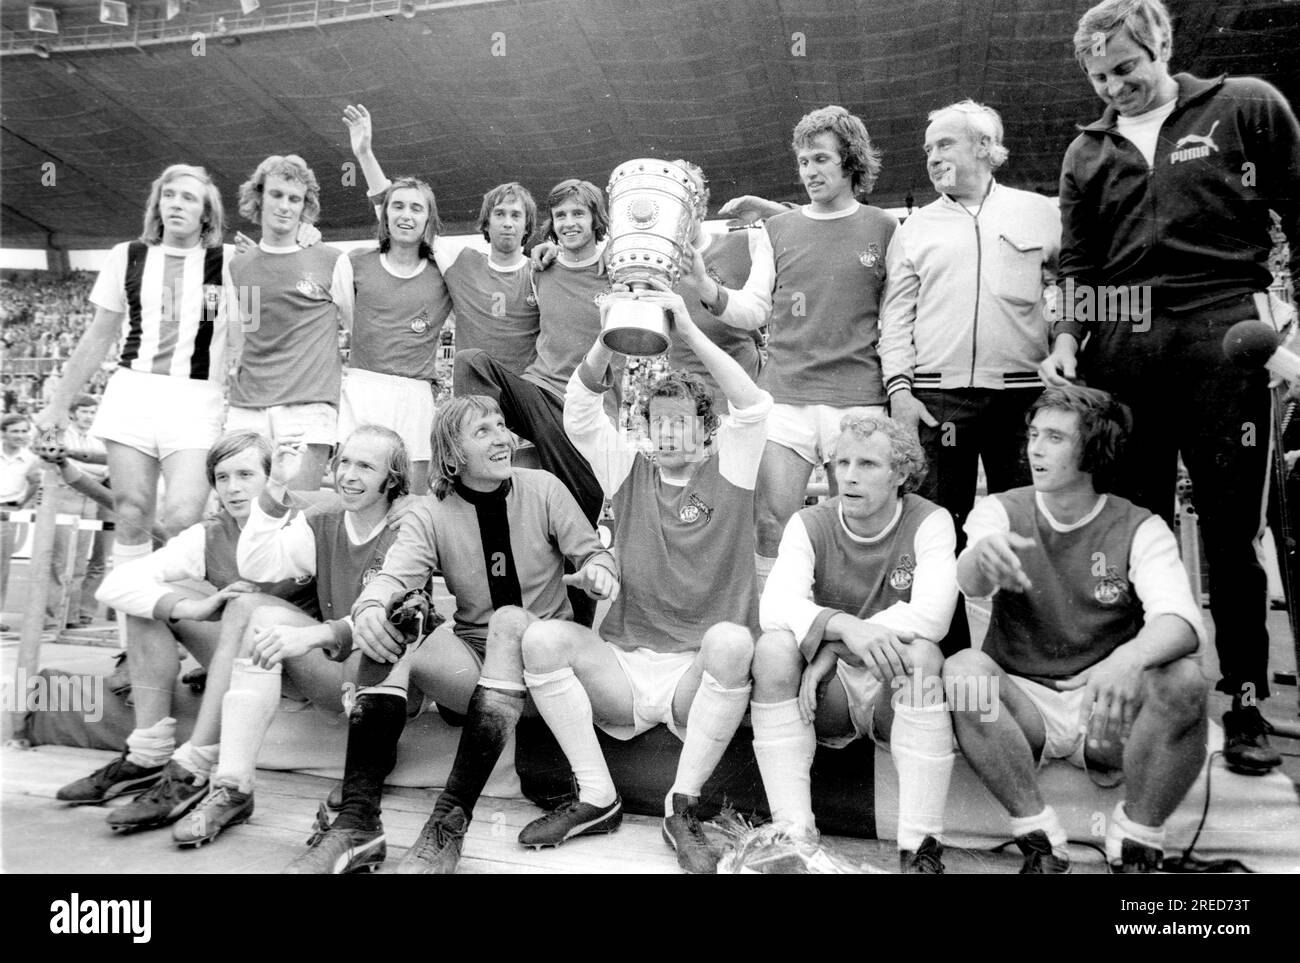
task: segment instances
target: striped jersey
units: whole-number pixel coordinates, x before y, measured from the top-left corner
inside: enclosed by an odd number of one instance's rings
[[[224,362],[227,340],[227,322],[222,290],[222,273],[226,255],[224,248],[177,248],[145,244],[137,240],[114,246],[92,289],[90,301],[99,308],[123,314],[119,366],[142,372],[206,381],[221,381],[224,377]]]

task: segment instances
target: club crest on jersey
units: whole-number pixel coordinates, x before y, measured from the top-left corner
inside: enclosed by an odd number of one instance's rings
[[[1105,606],[1114,606],[1123,602],[1128,594],[1128,586],[1126,581],[1120,576],[1116,566],[1108,566],[1106,575],[1099,579],[1094,589],[1093,595],[1097,602]]]
[[[866,267],[870,268],[876,266],[880,260],[881,254],[880,247],[877,242],[870,242],[867,250],[859,254],[859,261]]]
[[[361,582],[363,586],[368,585],[373,579],[379,575],[382,570],[382,566],[378,565],[373,565],[365,570],[361,577]]]
[[[1213,133],[1221,121],[1216,120],[1206,135],[1187,135],[1179,139],[1175,144],[1170,156],[1171,165],[1200,158],[1207,157],[1212,151],[1218,154],[1219,150],[1213,139]]]
[[[295,585],[300,586],[305,586],[311,583],[314,577],[311,575],[302,575],[295,578],[294,581]]]
[[[592,299],[594,304],[596,304],[599,308],[607,299],[611,292],[606,291],[604,292],[600,292],[594,295]]]
[[[683,523],[691,524],[702,518],[707,522],[715,509],[707,505],[697,494],[693,493],[689,497],[688,502],[682,506],[679,512],[679,518]]]
[[[296,289],[306,297],[316,300],[329,300],[329,292],[327,288],[322,285],[312,276],[308,275],[297,282]]]
[[[915,563],[910,554],[905,553],[900,558],[898,564],[891,572],[889,578],[889,585],[896,591],[902,592],[910,589],[913,585],[914,577]]]
[[[430,327],[427,310],[424,310],[410,322],[410,330],[417,334],[423,334],[427,332]]]

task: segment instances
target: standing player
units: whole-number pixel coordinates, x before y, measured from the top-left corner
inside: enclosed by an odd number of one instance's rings
[[[1134,412],[1134,436],[1115,489],[1172,523],[1177,456],[1181,453],[1194,485],[1210,572],[1210,597],[1220,669],[1219,691],[1232,694],[1232,708],[1224,717],[1226,761],[1236,771],[1261,774],[1281,764],[1257,704],[1269,695],[1266,579],[1258,557],[1270,444],[1271,399],[1264,370],[1239,370],[1222,359],[1222,337],[1235,322],[1252,317],[1273,318],[1268,298],[1271,210],[1279,215],[1290,245],[1292,277],[1300,276],[1300,124],[1280,92],[1254,77],[1203,80],[1187,74],[1169,75],[1173,28],[1160,0],[1108,0],[1083,14],[1074,38],[1076,56],[1106,108],[1101,119],[1083,129],[1067,151],[1061,175],[1063,310],[1054,328],[1055,347],[1040,369],[1048,385],[1064,385],[1077,374],[1113,394]]]
[[[925,134],[926,169],[940,198],[911,215],[893,236],[887,255],[889,286],[881,316],[880,355],[893,419],[919,436],[929,467],[918,493],[952,512],[959,532],[975,499],[978,463],[982,462],[991,493],[1029,483],[1021,429],[1026,411],[1042,390],[1036,369],[1049,349],[1044,293],[1055,277],[1060,235],[1060,214],[1047,198],[999,184],[993,174],[1007,160],[1001,117],[991,108],[967,100],[932,112]],[[970,645],[964,606],[959,606],[944,650],[951,652]]]
[[[750,331],[770,322],[769,359],[761,380],[776,400],[756,492],[757,566],[761,584],[774,563],[784,526],[801,504],[813,465],[826,463],[843,414],[881,413],[886,399],[876,347],[879,305],[886,274],[885,256],[897,222],[880,209],[858,203],[854,195],[870,193],[880,170],[880,157],[862,121],[840,106],[829,106],[809,113],[795,126],[793,140],[800,177],[809,195],[809,205],[768,218],[762,229],[750,233],[752,267],[743,289],[732,292],[709,278],[699,284],[701,298],[726,322]]]
[[[314,610],[315,586],[292,579],[259,586],[239,577],[235,548],[252,506],[267,482],[271,458],[270,444],[253,432],[237,432],[221,437],[206,456],[206,474],[221,506],[214,516],[184,530],[151,555],[113,568],[101,587],[97,598],[125,615],[135,723],[123,755],[91,775],[61,788],[56,798],[76,804],[100,803],[159,783],[159,790],[109,815],[108,823],[114,830],[132,830],[167,824],[198,801],[217,756],[216,725],[205,727],[202,712],[190,741],[178,750],[175,745],[176,719],[171,716],[171,698],[179,666],[178,641],[207,667],[223,637],[236,641],[242,636],[251,608],[243,603],[274,597]],[[215,594],[200,596],[175,584],[189,580],[204,580],[217,588]]]
[[[948,658],[944,678],[998,694],[1001,711],[983,712],[972,704],[954,706],[954,726],[963,754],[1011,816],[1011,831],[1025,858],[1023,873],[1061,873],[1070,871],[1065,832],[1037,786],[1035,768],[1044,759],[1063,758],[1082,768],[1122,770],[1127,792],[1106,826],[1105,855],[1117,872],[1149,872],[1161,867],[1165,822],[1195,780],[1205,757],[1205,684],[1196,652],[1206,636],[1172,533],[1160,517],[1114,494],[1101,494],[1125,441],[1129,413],[1102,390],[1068,386],[1047,389],[1032,408],[1027,447],[1034,485],[990,496],[976,506],[967,520],[968,546],[958,561],[958,584],[969,598],[993,598],[991,625],[981,650],[967,649]]]
[[[351,650],[352,623],[348,613],[367,580],[377,573],[397,535],[396,501],[409,491],[410,461],[401,438],[386,427],[368,425],[359,427],[342,445],[333,470],[339,506],[297,512],[286,520],[287,483],[298,475],[302,447],[291,437],[281,438],[272,464],[270,480],[260,494],[239,539],[237,556],[240,573],[259,579],[293,579],[315,583],[319,613],[257,599],[241,636],[225,635],[212,660],[195,738],[220,738],[219,763],[212,776],[210,790],[184,820],[173,827],[173,838],[181,846],[197,846],[212,841],[227,827],[248,820],[254,809],[253,789],[258,751],[279,704],[282,675],[287,672],[298,690],[316,705],[337,712],[345,673],[340,663]]]
[[[37,420],[43,429],[66,424],[68,409],[117,339],[122,339],[116,370],[107,385],[92,431],[105,442],[117,521],[113,558],[116,565],[150,554],[160,472],[165,483],[160,522],[173,535],[198,522],[208,495],[204,459],[221,432],[223,380],[227,369],[227,340],[232,336],[222,295],[224,214],[218,190],[204,168],[172,164],[154,182],[146,205],[141,238],[114,246],[90,294],[96,316],[67,363],[57,392]]]
[[[516,182],[508,182],[494,187],[484,195],[478,225],[486,245],[468,244],[457,251],[436,235],[431,241],[433,257],[445,280],[455,311],[455,350],[481,349],[513,374],[521,376],[536,357],[536,344],[539,328],[538,311],[529,263],[522,249],[532,234],[536,223],[536,205],[529,191]],[[372,120],[364,105],[345,107],[344,120],[349,129],[352,148],[365,177],[370,198],[377,201],[390,185],[373,153]],[[457,382],[452,385],[457,394],[469,393]]]
[[[903,873],[942,874],[942,820],[953,763],[952,729],[941,687],[942,656],[938,644],[946,634],[957,600],[954,524],[949,513],[912,492],[925,474],[925,457],[912,433],[884,417],[848,415],[833,448],[839,495],[793,516],[782,538],[780,553],[761,599],[762,634],[754,651],[752,720],[755,752],[774,821],[796,837],[815,834],[809,774],[818,740],[839,747],[864,736],[888,743],[899,777],[898,845]]]
[[[240,214],[262,227],[258,246],[235,256],[230,263],[227,293],[238,347],[226,421],[227,430],[255,430],[275,440],[285,436],[301,436],[307,447],[300,471],[290,488],[314,492],[319,489],[329,451],[336,441],[341,372],[338,342],[339,324],[351,325],[353,297],[352,261],[339,250],[321,243],[304,249],[296,241],[301,223],[311,224],[319,214],[319,187],[314,174],[301,157],[273,155],[263,160],[240,189]]]
[[[397,663],[382,684],[361,691],[351,714],[341,813],[313,842],[312,849],[286,868],[290,873],[345,873],[379,866],[387,852],[379,811],[384,779],[394,766],[397,744],[405,722],[407,686],[412,679],[440,705],[467,715],[450,777],[416,843],[397,867],[401,873],[453,873],[475,805],[526,704],[519,642],[526,626],[537,618],[569,619],[572,612],[563,586],[578,586],[597,598],[616,597],[618,589],[614,563],[566,490],[547,472],[511,467],[513,440],[497,405],[487,397],[466,396],[453,399],[435,415],[433,442],[434,495],[412,507],[381,571],[364,589],[353,608],[354,643],[374,659]],[[453,631],[438,631],[403,656],[401,640],[384,615],[392,594],[424,585],[439,570],[456,601]],[[563,577],[565,559],[578,573]]]
[[[579,786],[579,799],[526,826],[518,838],[524,846],[556,846],[578,835],[613,832],[622,823],[621,803],[592,727],[593,721],[614,738],[629,739],[662,723],[684,740],[675,780],[665,801],[664,837],[687,872],[714,873],[717,859],[696,817],[699,793],[727,747],[747,707],[757,599],[752,557],[754,483],[762,453],[771,398],[694,325],[680,295],[664,292],[631,293],[670,312],[675,335],[697,353],[730,400],[731,414],[720,423],[706,389],[693,377],[673,372],[649,387],[649,414],[655,461],[631,446],[605,417],[602,404],[613,354],[597,339],[568,384],[564,425],[612,498],[623,577],[621,591],[597,632],[572,622],[544,621],[529,626],[523,639],[524,676],[533,699],[571,764]]]
[[[355,299],[349,363],[343,382],[339,416],[340,440],[347,438],[361,423],[390,426],[404,440],[412,462],[412,490],[417,494],[428,493],[429,443],[437,381],[437,360],[443,323],[453,308],[443,276],[431,257],[439,225],[434,192],[422,180],[401,177],[386,188],[379,201],[379,248],[350,250]]]

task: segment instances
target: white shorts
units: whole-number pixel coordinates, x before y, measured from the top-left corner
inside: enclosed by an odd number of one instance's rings
[[[302,433],[304,443],[328,446],[334,446],[337,436],[337,408],[327,403],[318,402],[272,406],[267,408],[245,408],[232,406],[228,409],[224,431],[254,431],[272,441],[287,434]]]
[[[661,653],[647,648],[639,648],[630,651],[606,642],[612,648],[628,681],[633,697],[633,724],[629,726],[616,726],[597,721],[597,725],[610,736],[622,740],[629,740],[661,724],[665,724],[673,734],[684,741],[684,732],[679,729],[673,717],[673,699],[681,679],[690,670],[696,659],[698,652]]]
[[[886,686],[864,667],[853,666],[841,659],[837,661],[836,675],[846,691],[850,719],[854,730],[852,736],[818,738],[819,743],[836,748],[841,748],[860,738],[868,738],[875,742],[881,742],[874,729],[874,715],[878,697],[890,697]]]
[[[1086,720],[1082,713],[1087,687],[1072,690],[1060,691],[1026,678],[1008,674],[1009,678],[1033,703],[1043,721],[1045,733],[1045,741],[1040,760],[1040,766],[1053,759],[1065,759],[1078,768],[1085,768]]]
[[[768,441],[790,449],[812,465],[823,464],[830,460],[832,446],[840,434],[840,422],[845,415],[885,415],[885,406],[838,407],[827,405],[795,405],[775,403],[768,418]]]
[[[434,396],[432,386],[425,381],[358,369],[349,369],[344,372],[338,418],[338,444],[342,444],[357,427],[367,424],[377,424],[394,430],[405,442],[411,460],[416,462],[431,460],[430,438],[434,413]]]
[[[103,440],[123,444],[161,460],[178,451],[210,449],[222,432],[222,413],[224,405],[221,388],[217,383],[120,368],[110,377],[90,432]]]

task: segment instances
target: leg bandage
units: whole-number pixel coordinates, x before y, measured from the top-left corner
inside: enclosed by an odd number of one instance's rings
[[[1164,853],[1165,835],[1165,826],[1153,827],[1136,823],[1127,816],[1123,801],[1117,803],[1107,827],[1105,842],[1105,851],[1108,862],[1117,863],[1121,861],[1123,839],[1130,838],[1141,844]]]
[[[1010,820],[1012,836],[1021,837],[1037,830],[1043,831],[1052,845],[1054,854],[1060,857],[1068,858],[1068,839],[1056,813],[1051,806],[1046,806],[1042,812],[1034,816],[1026,817],[1012,817]]]
[[[175,736],[177,720],[168,716],[146,729],[134,729],[127,739],[127,760],[135,765],[147,768],[152,768],[164,765],[172,756],[175,750]]]
[[[172,758],[176,762],[188,771],[206,781],[210,778],[219,757],[219,744],[204,746],[197,746],[188,741],[177,749]]]

